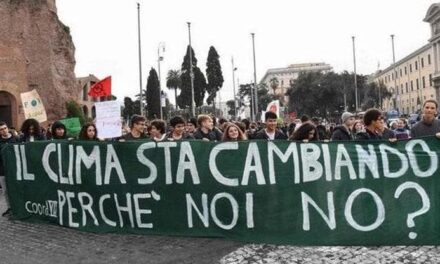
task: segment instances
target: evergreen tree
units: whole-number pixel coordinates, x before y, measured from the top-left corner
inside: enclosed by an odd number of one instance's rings
[[[216,95],[217,93],[221,88],[223,84],[224,80],[222,74],[221,66],[219,60],[219,56],[216,50],[212,45],[209,50],[206,66],[207,66],[206,70],[207,80],[208,81],[207,86],[207,91],[209,95],[207,99],[207,103],[210,105],[213,102],[215,102]]]
[[[189,45],[182,64],[181,75],[181,92],[177,99],[177,103],[179,107],[183,109],[188,107],[191,108],[191,103],[192,93],[191,88],[190,65],[189,53],[190,51]],[[203,100],[205,95],[206,89],[207,84],[204,75],[201,71],[197,66],[197,60],[195,56],[194,52],[191,47],[192,61],[192,65],[194,77],[194,96],[195,102],[197,107],[203,105]]]
[[[174,89],[175,93],[175,98],[176,106],[177,108],[177,89],[180,89],[181,87],[181,75],[179,70],[169,70],[167,77],[167,79],[166,86],[170,89]]]
[[[72,100],[71,100],[67,102],[66,103],[66,107],[67,113],[66,118],[69,118],[78,117],[81,125],[83,125],[85,122],[85,118],[84,113],[81,107],[76,101]]]
[[[152,119],[153,118],[158,118],[160,115],[160,93],[158,76],[154,68],[151,68],[147,82],[146,92],[147,110],[147,114],[148,118]]]

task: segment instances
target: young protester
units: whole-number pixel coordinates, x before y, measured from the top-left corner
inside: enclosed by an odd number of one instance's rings
[[[0,121],[0,185],[3,191],[2,192],[3,195],[6,203],[7,209],[6,211],[2,213],[2,216],[9,216],[11,212],[9,200],[7,190],[5,178],[5,174],[1,152],[2,149],[8,144],[14,143],[18,142],[17,138],[10,133],[8,129],[8,127],[6,123],[2,121]]]
[[[257,132],[253,138],[254,139],[279,140],[277,139],[287,139],[287,136],[279,130],[277,128],[277,116],[275,113],[271,112],[266,112],[265,115],[265,120],[266,128],[263,129]]]
[[[187,120],[185,128],[186,133],[187,133],[191,135],[193,135],[197,128],[197,120],[195,118],[191,118]]]
[[[398,121],[397,119],[397,129],[394,130],[395,137],[399,140],[409,139],[410,137],[410,132],[406,127],[405,121],[403,119],[399,119]]]
[[[190,134],[185,132],[185,122],[183,118],[179,116],[174,116],[176,117],[171,118],[169,122],[170,122],[170,126],[172,127],[172,131],[170,131],[166,137],[168,141],[175,141],[193,139],[195,138]]]
[[[332,135],[331,138],[332,141],[340,141],[345,140],[347,141],[355,139],[352,133],[352,128],[354,124],[355,120],[354,116],[352,113],[348,112],[344,112],[341,116],[342,124],[341,126],[337,126],[334,130]]]
[[[229,123],[227,127],[226,125],[225,132],[224,130],[222,141],[237,141],[246,140],[247,138],[243,131],[241,130],[239,126],[233,123]]]
[[[146,126],[146,118],[142,116],[138,115],[133,115],[131,119],[131,121],[130,132],[125,135],[120,139],[125,140],[144,140],[149,138],[145,135],[144,130]]]
[[[67,139],[67,131],[65,125],[59,121],[57,121],[53,123],[51,127],[51,131],[52,139],[54,140]]]
[[[208,115],[199,115],[197,122],[199,127],[198,128],[194,133],[193,135],[195,139],[201,139],[207,141],[220,141],[222,138],[222,134],[219,130],[214,128],[213,126],[213,122],[212,118]]]
[[[361,120],[356,120],[354,123],[353,128],[352,126],[352,131],[351,131],[355,138],[356,138],[357,133],[361,133],[365,132],[364,125],[363,126],[363,121]]]
[[[87,140],[98,141],[97,132],[98,134],[95,124],[91,123],[87,123],[83,125],[79,134],[79,140]]]
[[[435,135],[440,138],[440,120],[436,119],[437,109],[438,109],[438,105],[437,101],[433,100],[426,100],[423,105],[422,115],[422,119],[414,125],[411,129],[411,138],[414,138],[426,136]]]
[[[308,122],[306,122],[301,125],[293,134],[289,139],[289,140],[296,141],[301,141],[305,142],[314,141],[318,141],[319,138],[317,129],[316,128],[312,123]]]
[[[365,127],[365,132],[358,133],[356,136],[358,140],[381,140],[383,139],[381,134],[379,133],[383,130],[384,124],[384,118],[380,110],[373,108],[371,108],[366,111],[363,118]]]
[[[40,126],[38,121],[34,119],[26,119],[23,123],[21,129],[22,134],[20,137],[19,142],[30,142],[37,141],[46,140],[45,136],[41,133]]]
[[[166,126],[165,121],[164,121],[160,119],[156,119],[150,122],[150,126],[148,128],[148,132],[150,136],[151,139],[157,141],[163,141],[166,139],[166,135],[165,130],[166,132]]]

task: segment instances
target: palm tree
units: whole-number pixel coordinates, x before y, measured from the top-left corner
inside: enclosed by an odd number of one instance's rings
[[[270,84],[270,85],[273,90],[273,94],[276,95],[275,91],[278,87],[279,83],[278,79],[275,77],[269,80]]]
[[[170,89],[174,89],[175,91],[175,104],[176,110],[178,109],[177,100],[177,89],[180,89],[181,87],[181,72],[178,70],[169,70],[168,72],[166,86]]]

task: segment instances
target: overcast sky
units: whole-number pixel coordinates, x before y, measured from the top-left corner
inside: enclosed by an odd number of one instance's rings
[[[221,91],[221,100],[232,99],[232,74],[231,57],[233,56],[237,69],[236,76],[242,84],[253,80],[252,40],[250,33],[255,32],[256,59],[257,65],[257,81],[262,78],[267,69],[283,67],[295,63],[324,62],[330,64],[336,72],[353,71],[352,36],[356,36],[356,50],[357,72],[361,74],[370,74],[378,69],[378,62],[382,69],[390,65],[392,58],[390,34],[395,34],[396,61],[400,59],[427,43],[430,36],[429,25],[423,20],[429,7],[435,1],[423,0],[279,0],[266,1],[246,0],[162,0],[158,1],[112,0],[57,0],[58,15],[61,21],[70,27],[72,36],[76,49],[76,66],[75,71],[78,78],[92,73],[101,79],[109,75],[113,77],[113,93],[121,102],[124,96],[134,97],[139,91],[138,39],[137,32],[137,2],[141,3],[141,22],[143,83],[144,87],[151,67],[157,68],[157,50],[160,42],[165,42],[166,49],[161,67],[162,82],[165,89],[165,74],[171,69],[180,69],[188,42],[188,34],[187,21],[192,22],[191,29],[192,45],[200,68],[205,72],[207,55],[210,46],[214,46],[219,54],[225,82]],[[174,102],[174,92],[168,92],[171,101]]]

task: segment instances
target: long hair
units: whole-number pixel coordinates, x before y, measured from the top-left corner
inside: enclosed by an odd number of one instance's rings
[[[97,136],[98,132],[96,127],[95,124],[91,123],[87,123],[82,126],[82,127],[79,134],[79,140],[96,140],[98,139]],[[95,130],[95,134],[93,138],[91,139],[87,136],[87,131],[89,127],[93,127]]]
[[[31,136],[37,136],[41,134],[39,122],[35,119],[26,119],[23,123],[21,128],[21,132],[23,133],[25,138],[29,138]],[[29,132],[29,128],[32,127],[33,127],[33,132],[31,135]]]
[[[231,141],[236,139],[231,139],[228,134],[229,130],[233,127],[235,127],[238,131],[238,136],[237,140],[247,140],[247,138],[243,131],[240,128],[240,127],[233,123],[229,123],[229,124],[226,128],[223,134],[222,141]]]
[[[316,128],[313,124],[306,122],[307,123],[303,123],[293,134],[289,139],[290,140],[299,140],[297,141],[305,140],[305,139],[309,140],[309,132],[313,130],[314,130],[314,135],[312,139],[310,139],[310,141],[314,141],[318,140],[318,132]]]

